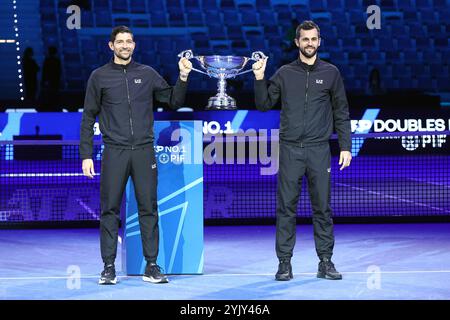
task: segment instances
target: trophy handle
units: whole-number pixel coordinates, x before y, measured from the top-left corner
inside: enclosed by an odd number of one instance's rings
[[[180,58],[185,58],[189,60],[193,58],[197,58],[195,59],[199,60],[199,57],[195,56],[194,55],[192,51],[192,50],[188,49],[190,50],[185,50],[179,53],[178,56]],[[209,74],[205,72],[195,68],[192,68],[192,70],[200,73],[205,74],[209,76]]]
[[[189,60],[194,57],[192,50],[188,49],[190,50],[185,50],[179,53],[178,56],[178,57],[183,58],[187,58]]]
[[[246,64],[249,60],[258,61],[267,57],[264,53],[260,51],[257,51],[252,53],[251,58],[246,57]],[[235,76],[241,75],[250,72],[254,70],[250,69],[236,74]]]
[[[258,61],[267,57],[264,53],[260,51],[255,51],[257,52],[253,52],[251,58],[249,59],[256,61]]]

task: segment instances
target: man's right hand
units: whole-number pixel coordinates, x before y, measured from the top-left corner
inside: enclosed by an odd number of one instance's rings
[[[84,159],[82,162],[82,168],[84,176],[86,176],[92,179],[92,177],[93,179],[95,174],[93,160],[91,159]]]
[[[268,57],[266,57],[264,58],[259,60],[252,65],[252,68],[255,75],[256,80],[261,80],[264,78],[264,74]]]

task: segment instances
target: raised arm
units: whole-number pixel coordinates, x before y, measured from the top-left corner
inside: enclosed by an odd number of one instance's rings
[[[154,90],[154,95],[155,99],[159,102],[168,104],[170,108],[175,110],[183,106],[185,99],[187,88],[187,84],[188,76],[192,69],[192,64],[189,60],[185,58],[181,58],[178,63],[180,71],[180,74],[175,85],[176,86],[169,86],[165,80],[158,74],[155,83]]]
[[[268,82],[264,78],[264,74],[266,66],[267,61],[267,57],[254,63],[252,67],[255,77],[255,82],[254,86],[255,94],[255,100],[256,108],[261,111],[267,111],[274,107],[278,101],[280,97],[281,88],[281,84],[278,71]]]

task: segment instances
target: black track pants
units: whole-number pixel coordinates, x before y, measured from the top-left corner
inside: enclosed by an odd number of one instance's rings
[[[143,250],[143,254],[146,260],[150,262],[156,262],[158,253],[159,237],[157,203],[157,171],[154,150],[152,146],[130,150],[121,149],[105,146],[102,158],[100,191],[101,197],[100,238],[101,254],[104,264],[114,263],[116,257],[121,204],[127,180],[131,176],[134,185],[138,209],[138,214]]]
[[[292,257],[296,239],[296,228],[297,206],[302,183],[302,177],[306,174],[308,181],[308,187],[313,211],[312,218],[316,251],[319,258],[327,257],[331,259],[334,245],[334,236],[332,214],[330,206],[330,177],[331,157],[330,148],[328,143],[301,147],[288,144],[280,143],[279,162],[279,168],[277,184],[277,189],[276,254],[279,259]]]

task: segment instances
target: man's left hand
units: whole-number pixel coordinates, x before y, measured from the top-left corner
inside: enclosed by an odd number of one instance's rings
[[[192,71],[192,64],[188,59],[183,57],[183,58],[180,59],[178,65],[179,65],[180,75],[180,76],[182,79],[183,80],[187,79],[188,74]]]
[[[351,152],[347,151],[341,151],[340,154],[339,165],[341,165],[340,170],[342,170],[350,165],[352,158]]]

